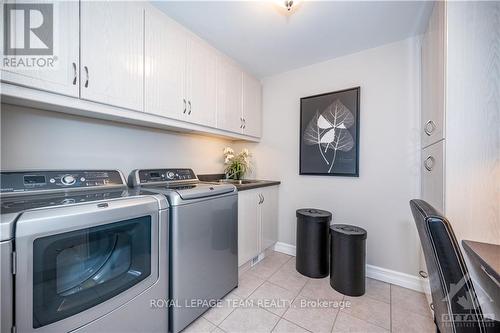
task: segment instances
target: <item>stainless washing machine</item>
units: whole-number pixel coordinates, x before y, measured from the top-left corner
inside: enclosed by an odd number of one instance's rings
[[[129,184],[137,188],[165,195],[168,199],[170,206],[170,281],[169,293],[171,298],[170,315],[170,332],[176,333],[182,330],[238,285],[237,248],[238,233],[237,226],[238,222],[237,193],[236,188],[229,184],[210,184],[199,182],[192,169],[152,169],[148,170],[134,170],[129,177]]]
[[[168,204],[164,196],[147,194],[129,190],[121,173],[113,170],[85,171],[60,171],[1,172],[1,212],[0,229],[1,283],[0,288],[1,332],[166,332],[168,327],[168,308],[155,306],[168,299]]]

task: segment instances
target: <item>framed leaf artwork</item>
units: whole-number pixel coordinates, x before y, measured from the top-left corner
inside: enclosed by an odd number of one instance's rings
[[[360,103],[360,87],[301,98],[300,103],[300,164],[299,171],[300,175],[319,175],[359,177],[359,125]]]

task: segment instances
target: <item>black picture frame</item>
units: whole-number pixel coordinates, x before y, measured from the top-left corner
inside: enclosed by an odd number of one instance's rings
[[[348,177],[359,177],[360,94],[360,86],[306,97],[300,98],[300,125],[299,162],[299,175],[341,176]]]

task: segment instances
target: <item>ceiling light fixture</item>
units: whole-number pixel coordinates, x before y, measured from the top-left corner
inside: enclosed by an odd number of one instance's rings
[[[291,11],[292,7],[294,3],[294,1],[292,0],[285,0],[284,3],[285,6],[288,11]]]
[[[293,12],[297,7],[299,2],[299,0],[275,0],[274,2],[281,8],[286,10],[289,13]]]

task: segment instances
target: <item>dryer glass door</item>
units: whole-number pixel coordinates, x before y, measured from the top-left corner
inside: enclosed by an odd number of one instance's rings
[[[137,284],[151,274],[151,215],[117,222],[38,238],[33,242],[33,327],[37,328],[74,315],[103,302],[119,294]]]

